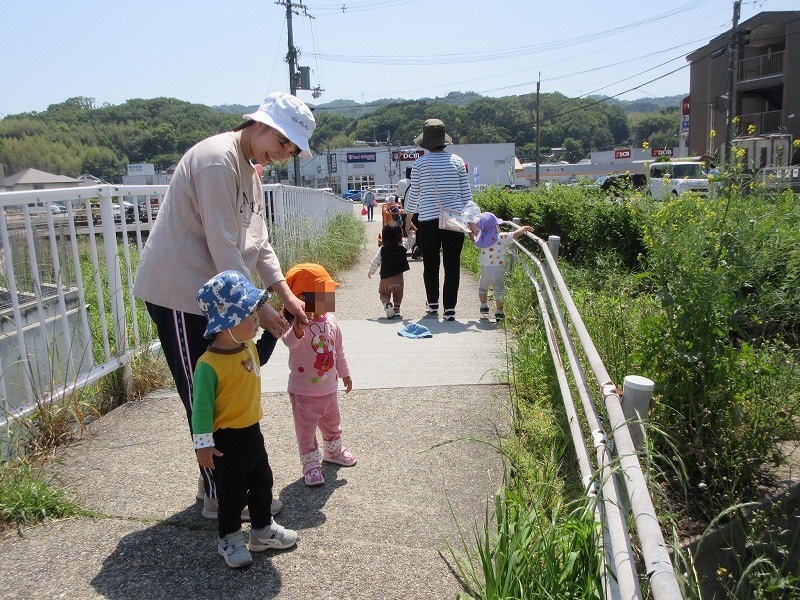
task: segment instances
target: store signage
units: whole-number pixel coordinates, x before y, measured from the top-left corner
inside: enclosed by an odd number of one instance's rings
[[[673,156],[673,148],[651,148],[651,157],[656,158],[666,156]]]
[[[347,153],[347,157],[346,159],[347,163],[359,163],[376,162],[376,153],[373,152],[369,153]]]
[[[414,150],[408,150],[394,151],[392,154],[392,161],[414,161],[425,154],[424,150]]]
[[[623,150],[615,150],[614,155],[616,160],[629,159],[630,159],[632,155],[632,151],[629,149],[625,149]]]
[[[328,162],[329,172],[333,174],[333,173],[337,173],[337,158],[336,154],[329,154],[328,157]]]

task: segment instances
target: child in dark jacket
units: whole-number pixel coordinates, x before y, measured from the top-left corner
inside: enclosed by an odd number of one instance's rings
[[[400,307],[403,299],[404,283],[404,272],[410,269],[406,254],[408,249],[415,245],[415,233],[412,231],[404,243],[402,225],[396,221],[391,221],[382,228],[382,246],[371,262],[368,272],[369,279],[380,268],[379,298],[384,308],[387,319],[400,315]]]

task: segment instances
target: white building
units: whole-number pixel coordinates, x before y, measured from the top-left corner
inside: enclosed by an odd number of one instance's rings
[[[122,177],[122,185],[169,185],[174,169],[169,169],[165,172],[160,172],[156,173],[154,165],[149,163],[141,163],[137,164],[129,164],[127,167],[127,175]]]
[[[404,177],[405,169],[427,150],[414,147],[366,147],[339,148],[301,161],[302,186],[316,188],[331,188],[337,195],[349,190],[357,190],[379,186],[394,190],[398,181]],[[503,185],[517,182],[515,175],[516,168],[515,147],[513,143],[479,144],[451,145],[445,150],[459,156],[466,162],[472,185]]]

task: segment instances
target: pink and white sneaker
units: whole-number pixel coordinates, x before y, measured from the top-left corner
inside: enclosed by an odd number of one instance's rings
[[[325,480],[321,470],[321,466],[322,453],[317,449],[301,455],[301,460],[303,467],[304,480],[306,485],[311,487],[323,485]]]
[[[357,462],[357,457],[344,446],[342,437],[331,441],[327,441],[323,440],[323,461],[347,467],[354,466]]]
[[[304,476],[304,481],[307,486],[312,487],[323,485],[325,482],[325,480],[320,467],[312,467],[305,471]]]

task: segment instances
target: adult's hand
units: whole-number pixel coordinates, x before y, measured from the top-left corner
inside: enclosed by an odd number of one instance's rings
[[[259,322],[261,327],[277,339],[290,329],[291,326],[284,316],[268,303],[266,303],[258,309]]]
[[[302,324],[309,324],[308,318],[305,312],[305,307],[303,302],[294,295],[285,280],[282,280],[273,284],[272,289],[279,297],[282,301],[286,310],[295,316]]]

